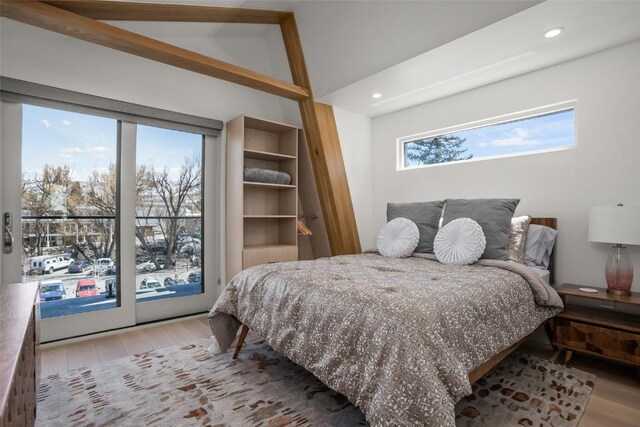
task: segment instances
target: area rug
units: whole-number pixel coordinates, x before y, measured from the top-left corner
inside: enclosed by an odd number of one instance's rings
[[[209,339],[201,339],[190,345],[168,347],[94,366],[53,375],[43,379],[39,390],[36,426],[261,426],[274,427],[297,426],[368,426],[362,413],[343,396],[326,387],[310,373],[276,352],[256,337],[251,337],[237,360],[232,360],[230,353],[214,355],[208,352]],[[526,355],[515,353],[474,385],[473,394],[462,400],[456,407],[456,421],[459,426],[575,426],[583,413],[595,381],[594,375]]]

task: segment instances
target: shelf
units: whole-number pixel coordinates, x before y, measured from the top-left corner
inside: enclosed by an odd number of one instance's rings
[[[272,244],[268,245],[254,245],[244,246],[244,250],[246,251],[271,249],[283,249],[294,248],[298,249],[296,245],[285,245],[275,244]]]
[[[274,184],[257,182],[247,181],[243,181],[243,184],[247,187],[252,187],[270,189],[295,189],[296,185]]]
[[[640,317],[625,313],[614,311],[610,311],[573,305],[567,305],[564,311],[556,315],[556,317],[610,328],[636,333],[640,333]]]
[[[254,150],[248,149],[244,149],[244,154],[245,158],[249,158],[253,159],[273,161],[290,160],[295,160],[296,156],[277,153],[271,152]]]
[[[298,215],[244,215],[245,220],[246,219],[296,219]]]

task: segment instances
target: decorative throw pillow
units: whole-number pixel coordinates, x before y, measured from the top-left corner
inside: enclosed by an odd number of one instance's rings
[[[439,228],[439,223],[444,205],[444,201],[433,201],[429,202],[405,203],[387,203],[387,222],[397,218],[406,218],[412,221],[417,225],[420,235],[420,239],[415,252],[422,253],[433,253],[433,241]]]
[[[482,227],[474,220],[467,218],[460,218],[450,222],[439,230],[435,238],[434,243],[435,254],[438,260],[444,264],[451,264],[462,265],[471,264],[477,261],[481,256],[485,250],[486,242]]]
[[[531,266],[538,266],[548,270],[550,264],[551,258],[557,235],[557,231],[549,227],[533,224],[529,228],[526,241],[525,256],[525,264]]]
[[[511,226],[509,234],[508,260],[524,264],[525,260],[525,252],[527,236],[531,220],[530,216],[513,217],[511,221]]]
[[[417,247],[420,237],[419,231],[417,225],[411,220],[404,218],[397,218],[390,221],[382,227],[377,237],[377,247],[380,254],[387,257],[404,258],[409,257]]]
[[[509,232],[514,211],[519,203],[519,199],[447,199],[443,216],[443,225],[446,225],[453,220],[459,218],[470,218],[474,220],[482,227],[486,240],[486,246],[485,251],[481,257],[487,259],[507,260],[508,248]]]

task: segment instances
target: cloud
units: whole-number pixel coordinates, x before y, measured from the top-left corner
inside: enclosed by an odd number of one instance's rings
[[[108,147],[100,146],[93,147],[88,147],[84,148],[76,147],[68,147],[60,149],[58,153],[59,156],[65,158],[73,158],[77,154],[89,154],[92,158],[97,159],[101,159],[106,157],[106,155],[109,151]]]
[[[63,120],[62,123],[66,126],[72,125],[71,124],[71,122],[67,120]]]
[[[89,153],[104,153],[108,152],[108,148],[103,146],[97,146],[95,147],[89,147],[84,149],[84,152]]]
[[[492,140],[489,144],[493,146],[502,147],[524,146],[535,145],[540,144],[537,140],[529,138],[531,131],[527,129],[523,128],[515,128],[504,135],[504,137]]]
[[[61,153],[71,154],[76,153],[81,153],[82,151],[83,150],[79,147],[71,147],[73,148],[66,147],[68,148],[63,148],[58,152]]]
[[[46,128],[50,127],[51,125],[51,124],[46,118],[42,120],[41,119],[41,123],[43,123]]]

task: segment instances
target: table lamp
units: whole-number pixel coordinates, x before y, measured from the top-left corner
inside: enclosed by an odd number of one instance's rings
[[[591,209],[589,217],[589,241],[594,242],[615,244],[609,254],[605,269],[605,276],[609,293],[620,295],[629,295],[633,280],[633,264],[623,245],[640,245],[640,207],[627,207],[619,204],[615,206],[599,206]]]

